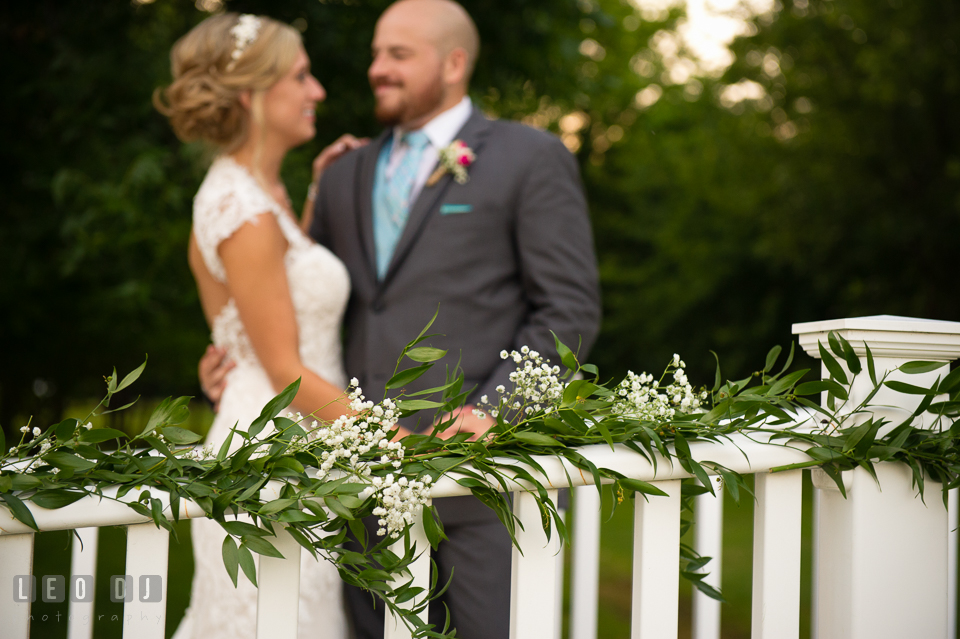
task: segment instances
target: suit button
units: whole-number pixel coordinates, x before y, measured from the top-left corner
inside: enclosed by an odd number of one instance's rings
[[[378,300],[373,303],[371,308],[376,315],[382,313],[385,307],[384,303],[380,300]]]

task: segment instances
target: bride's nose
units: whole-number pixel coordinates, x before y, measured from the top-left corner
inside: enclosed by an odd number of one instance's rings
[[[311,76],[310,98],[318,102],[321,102],[325,100],[327,96],[325,89],[316,79]]]

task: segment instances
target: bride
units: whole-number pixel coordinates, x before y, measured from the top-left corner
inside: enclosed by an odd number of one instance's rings
[[[173,83],[156,93],[153,100],[183,141],[203,140],[219,151],[195,198],[189,260],[214,342],[235,362],[207,441],[217,450],[235,424],[246,428],[274,395],[299,377],[302,381],[293,403],[297,411],[332,420],[348,410],[342,397],[345,384],[339,341],[340,324],[351,286],[346,268],[331,252],[309,239],[299,228],[279,172],[286,152],[315,137],[315,105],[326,98],[324,89],[310,73],[310,65],[297,30],[265,17],[227,13],[206,19],[177,42],[171,53]],[[225,570],[220,554],[225,532],[215,520],[194,520],[191,526],[195,563],[190,605],[174,639],[254,638],[257,589],[241,576],[236,589]],[[333,565],[302,552],[298,637],[302,639],[342,639],[346,634],[339,577]],[[341,154],[363,143],[345,135],[318,157],[314,164],[314,185],[323,169]]]

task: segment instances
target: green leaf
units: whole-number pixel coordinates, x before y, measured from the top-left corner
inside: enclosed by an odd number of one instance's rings
[[[242,537],[257,536],[264,536],[270,533],[267,531],[247,522],[234,520],[230,521],[220,522],[222,527],[231,535]]]
[[[937,370],[945,366],[949,366],[947,362],[921,361],[911,361],[905,363],[899,367],[900,371],[906,374],[920,374]]]
[[[416,380],[430,369],[432,365],[428,362],[417,367],[403,370],[397,373],[392,377],[388,381],[385,388],[389,390],[402,387]]]
[[[841,453],[831,448],[821,447],[815,447],[807,450],[806,453],[813,458],[821,462],[843,459],[844,457]]]
[[[145,361],[137,368],[126,376],[124,378],[116,388],[116,392],[122,391],[136,381],[140,376],[144,370],[147,363],[147,355],[145,355]]]
[[[843,357],[847,364],[848,369],[852,374],[857,375],[863,370],[858,356],[852,346],[843,336],[838,334],[837,337],[837,341],[839,342],[843,352]]]
[[[256,565],[253,557],[249,549],[242,543],[238,550],[239,560],[240,566],[244,573],[253,585],[257,587],[256,572]]]
[[[193,444],[201,440],[203,436],[186,429],[177,427],[169,426],[159,430],[165,438],[174,444],[183,445]]]
[[[782,350],[782,346],[776,345],[772,348],[771,348],[766,357],[765,368],[764,366],[763,372],[768,372],[772,369],[776,362]]]
[[[884,382],[885,386],[900,393],[916,395],[936,395],[939,390],[928,388],[926,388],[894,380],[889,380]]]
[[[843,452],[848,452],[854,449],[856,446],[867,434],[874,426],[873,420],[871,419],[857,427],[847,439],[843,447]]]
[[[434,507],[430,506],[423,509],[422,514],[422,521],[425,534],[431,547],[436,550],[440,541],[447,539],[442,524],[437,518]]]
[[[338,516],[349,521],[356,518],[351,510],[344,505],[341,501],[331,496],[324,497],[324,502],[328,509]]]
[[[28,526],[35,531],[39,532],[38,526],[31,512],[19,498],[9,493],[0,493],[0,498],[6,503],[14,518]]]
[[[79,423],[76,419],[71,418],[62,421],[62,422],[54,427],[54,431],[57,441],[64,442],[73,436]]]
[[[276,417],[280,412],[291,404],[297,393],[302,379],[298,378],[266,404],[261,413],[251,424],[247,431],[250,438],[254,438],[261,432],[268,422]]]
[[[848,384],[848,379],[840,364],[824,347],[822,343],[818,343],[819,351],[823,362],[831,376],[841,384],[846,385]]]
[[[83,430],[80,434],[78,438],[81,442],[88,443],[100,443],[106,441],[123,437],[124,439],[129,437],[126,433],[112,428],[95,428],[88,430]]]
[[[618,481],[623,487],[629,490],[655,496],[668,496],[667,493],[650,483],[635,479],[627,478],[620,478]]]
[[[872,352],[868,344],[864,341],[864,346],[866,354],[869,376],[874,387],[878,386],[878,382],[876,373],[875,362]]]
[[[402,410],[411,412],[415,411],[434,409],[443,407],[443,403],[429,400],[399,400],[396,405]]]
[[[960,365],[958,367],[952,370],[941,382],[939,387],[941,392],[946,393],[950,393],[960,382]]]
[[[437,348],[429,347],[417,347],[406,352],[406,356],[414,361],[423,363],[434,362],[444,357],[448,351]]]
[[[550,331],[554,338],[555,342],[555,346],[562,363],[567,368],[572,371],[578,370],[578,363],[576,357],[571,350],[566,345],[562,343],[554,332]]]
[[[50,509],[57,509],[73,503],[86,496],[84,492],[73,492],[61,489],[40,490],[29,499],[37,505],[43,508]]]
[[[806,382],[799,385],[794,391],[796,395],[810,395],[819,393],[824,391],[829,392],[841,400],[846,400],[848,396],[846,389],[838,383],[831,379]]]
[[[845,358],[845,352],[839,339],[838,338],[838,334],[834,331],[828,331],[828,341],[831,351],[839,358]]]
[[[273,464],[274,468],[284,468],[292,470],[298,473],[304,473],[305,469],[303,465],[293,457],[284,456],[277,459]]]
[[[175,425],[185,422],[189,416],[189,397],[180,397],[175,399],[168,397],[163,400],[150,417],[140,436],[146,436],[156,428],[167,425]]]
[[[242,545],[261,555],[282,559],[284,558],[277,548],[263,537],[256,536],[244,537]]]
[[[277,499],[263,505],[257,513],[261,516],[267,516],[281,511],[297,503],[298,499]]]
[[[774,396],[779,395],[797,383],[808,371],[808,369],[804,369],[790,374],[777,381],[769,390],[767,394]]]
[[[540,433],[528,431],[519,431],[512,434],[516,439],[527,444],[539,446],[558,446],[563,447],[562,443],[547,435]]]
[[[49,453],[42,457],[43,461],[59,468],[68,469],[81,472],[89,470],[95,467],[95,463],[81,458],[73,454],[59,451]]]
[[[224,539],[222,546],[222,556],[225,567],[235,587],[237,586],[238,580],[239,552],[236,543],[232,537],[228,535]]]
[[[716,363],[716,367],[714,385],[712,389],[712,393],[716,393],[720,388],[722,384],[721,370],[718,356],[715,352],[711,350],[710,353],[714,356]]]
[[[12,489],[21,491],[35,488],[41,485],[42,481],[37,477],[33,475],[18,474],[12,477]]]
[[[790,351],[782,369],[779,374],[781,375],[787,371],[793,362],[795,354],[795,343],[791,341]]]

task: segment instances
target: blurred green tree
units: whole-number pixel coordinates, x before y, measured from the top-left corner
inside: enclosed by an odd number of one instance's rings
[[[730,376],[748,373],[772,344],[789,342],[791,322],[864,314],[891,313],[946,319],[960,316],[951,252],[960,224],[960,153],[956,120],[960,20],[953,4],[854,0],[786,0],[772,12],[751,18],[752,29],[733,43],[734,63],[720,76],[674,73],[678,55],[664,57],[661,43],[680,27],[681,8],[651,15],[641,0],[463,0],[480,27],[483,47],[473,86],[473,98],[491,115],[518,119],[559,133],[580,158],[596,229],[605,307],[604,329],[592,357],[610,375],[628,368],[658,370],[675,350],[687,358],[693,379],[710,379],[713,348]],[[201,148],[181,145],[149,103],[152,90],[169,79],[168,51],[175,40],[208,14],[187,0],[112,2],[96,6],[40,0],[0,5],[0,46],[9,80],[0,112],[7,129],[0,153],[3,213],[0,217],[0,296],[7,310],[0,317],[0,423],[11,432],[15,416],[36,414],[41,425],[58,417],[66,400],[98,393],[99,377],[113,366],[131,369],[147,351],[152,359],[140,391],[152,395],[196,393],[195,365],[208,337],[184,257],[193,196],[209,159]],[[330,95],[319,111],[317,140],[291,153],[283,171],[295,202],[305,193],[310,158],[340,133],[377,134],[366,76],[373,25],[387,0],[230,0],[226,9],[270,14],[301,29],[316,73]]]

